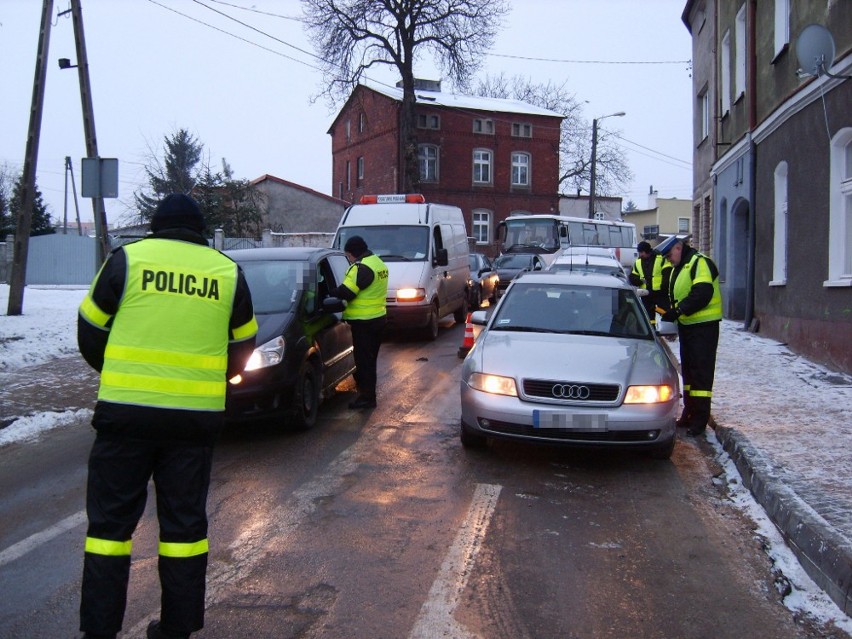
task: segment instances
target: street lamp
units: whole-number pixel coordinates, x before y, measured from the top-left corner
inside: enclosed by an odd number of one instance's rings
[[[592,143],[591,164],[590,189],[589,200],[589,219],[593,219],[595,214],[595,200],[596,178],[596,154],[598,121],[610,117],[620,117],[627,114],[622,111],[602,116],[593,119]]]

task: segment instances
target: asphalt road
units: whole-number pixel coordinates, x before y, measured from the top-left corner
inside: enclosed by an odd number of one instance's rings
[[[758,637],[789,638],[832,636],[801,623],[782,605],[770,566],[750,525],[725,499],[724,481],[705,442],[679,441],[671,461],[661,462],[630,454],[604,454],[494,442],[484,451],[464,451],[458,440],[458,378],[463,327],[446,325],[434,344],[392,337],[380,353],[379,408],[366,412],[349,412],[346,388],[323,406],[319,426],[308,432],[290,432],[280,423],[228,429],[217,447],[209,505],[211,548],[206,625],[198,639],[283,638],[489,638]],[[0,639],[76,638],[79,581],[82,565],[85,464],[93,433],[83,422],[51,432],[39,441],[0,449]],[[134,561],[123,637],[138,639],[159,608],[154,505],[151,501],[134,540]],[[74,405],[93,401],[94,387],[80,381],[85,365],[71,362],[64,366],[80,366]],[[17,386],[18,402],[27,389]]]

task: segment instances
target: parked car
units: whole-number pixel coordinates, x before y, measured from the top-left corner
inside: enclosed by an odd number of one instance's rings
[[[522,273],[513,281],[493,312],[477,311],[472,314],[472,324],[483,326],[463,364],[461,376],[461,409],[460,440],[465,447],[484,446],[489,437],[553,444],[644,450],[656,458],[666,459],[673,453],[680,392],[678,372],[672,355],[650,324],[635,289],[622,278],[590,273],[548,271]]]
[[[538,254],[520,253],[513,253],[509,254],[502,254],[495,259],[493,265],[498,275],[498,281],[496,298],[499,298],[506,290],[510,282],[520,273],[524,271],[536,271],[543,270],[546,266],[545,262]]]
[[[273,418],[298,428],[310,428],[316,423],[320,402],[333,393],[335,386],[352,373],[355,368],[350,326],[337,314],[323,310],[322,303],[330,291],[342,282],[349,265],[344,253],[334,249],[307,247],[237,249],[225,253],[242,267],[251,292],[259,328],[256,340],[257,345],[244,371],[229,381],[226,396],[226,420],[241,421],[259,418]]]
[[[470,275],[471,281],[469,289],[469,310],[475,310],[481,307],[484,301],[496,302],[496,294],[499,277],[488,257],[478,253],[469,253],[469,259]]]
[[[582,254],[574,253],[561,256],[557,258],[548,266],[548,270],[557,271],[585,272],[600,273],[627,279],[627,275],[624,270],[620,262],[615,258],[611,256],[598,254]]]

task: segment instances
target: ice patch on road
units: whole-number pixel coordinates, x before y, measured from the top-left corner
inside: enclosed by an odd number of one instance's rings
[[[24,442],[36,440],[46,432],[82,420],[90,421],[93,414],[92,409],[80,409],[61,412],[45,412],[19,418],[0,431],[0,447],[15,442]]]

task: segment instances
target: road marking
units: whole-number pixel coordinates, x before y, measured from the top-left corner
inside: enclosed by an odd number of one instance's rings
[[[86,510],[82,510],[60,521],[56,524],[19,542],[0,552],[0,567],[17,559],[31,551],[42,544],[46,543],[63,533],[73,528],[86,522]]]
[[[413,629],[409,635],[409,639],[435,639],[449,637],[456,639],[466,639],[477,637],[463,628],[454,618],[455,610],[466,586],[475,561],[494,511],[502,487],[498,485],[478,484],[466,517],[448,553],[445,557],[439,572],[421,609]]]

